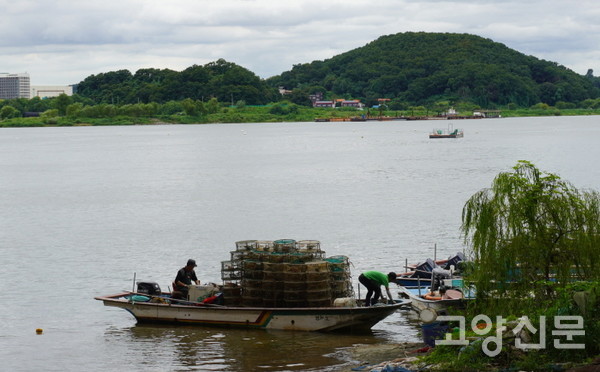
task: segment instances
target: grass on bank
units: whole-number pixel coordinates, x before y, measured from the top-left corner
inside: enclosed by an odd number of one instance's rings
[[[339,109],[319,108],[300,106],[290,103],[279,103],[267,106],[224,107],[215,113],[196,115],[186,115],[182,113],[170,115],[135,116],[87,117],[72,116],[30,117],[19,117],[0,120],[0,127],[30,127],[53,126],[77,126],[90,125],[95,126],[118,125],[138,125],[163,123],[176,124],[236,123],[300,122],[311,122],[318,118],[323,119],[361,117],[370,117],[375,118],[381,116],[393,117],[412,116],[434,116],[435,114],[423,108],[400,111],[359,110],[350,108]],[[505,110],[501,110],[502,117],[566,116],[600,115],[600,109],[559,109],[552,107]],[[472,115],[472,112],[458,114],[467,116]]]

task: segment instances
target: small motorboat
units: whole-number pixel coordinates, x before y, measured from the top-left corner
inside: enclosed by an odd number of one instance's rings
[[[435,321],[438,315],[445,315],[450,308],[461,308],[465,306],[467,301],[475,299],[474,292],[469,288],[464,285],[463,279],[459,278],[442,279],[438,281],[434,273],[433,286],[409,288],[400,286],[399,293],[400,298],[411,300],[410,306],[414,311],[418,313],[420,318],[423,322],[428,323]]]
[[[406,265],[407,272],[398,275],[396,279],[396,284],[403,287],[412,288],[426,287],[431,286],[432,271],[436,268],[440,267],[446,270],[452,270],[455,274],[460,262],[467,261],[465,256],[462,252],[458,252],[454,255],[445,260],[437,260],[427,259],[423,262],[415,265]]]
[[[448,124],[448,129],[433,129],[431,133],[430,131],[429,137],[430,139],[441,138],[460,138],[464,137],[464,131],[461,129],[453,129],[452,124]]]

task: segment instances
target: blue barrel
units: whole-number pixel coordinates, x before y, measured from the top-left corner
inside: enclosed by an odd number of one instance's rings
[[[440,322],[431,322],[433,323],[424,324],[423,323],[421,327],[422,331],[423,342],[427,345],[431,347],[435,347],[435,341],[436,339],[440,340],[444,338],[445,333],[447,333],[448,329],[448,325]]]

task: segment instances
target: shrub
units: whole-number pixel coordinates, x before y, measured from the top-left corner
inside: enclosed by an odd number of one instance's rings
[[[0,111],[0,119],[7,119],[11,118],[20,117],[21,115],[20,111],[13,107],[9,105],[7,105],[1,108]]]
[[[545,103],[538,103],[532,106],[531,105],[531,109],[543,110],[547,110],[551,109],[551,106]]]

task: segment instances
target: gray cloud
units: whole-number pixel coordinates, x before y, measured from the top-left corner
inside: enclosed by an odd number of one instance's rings
[[[182,69],[194,64],[203,64],[222,58],[241,65],[264,77],[275,75],[291,68],[294,64],[329,58],[335,55],[364,45],[382,35],[411,31],[472,33],[497,41],[526,54],[557,62],[583,74],[590,68],[600,72],[600,26],[596,21],[600,16],[600,5],[591,0],[574,2],[559,0],[508,1],[490,0],[417,1],[405,0],[385,0],[374,2],[364,0],[296,1],[249,0],[141,0],[72,1],[22,0],[15,2],[0,0],[3,12],[0,16],[0,71],[5,72],[30,72],[33,84],[73,84],[92,74],[120,69],[136,70],[147,67]]]

